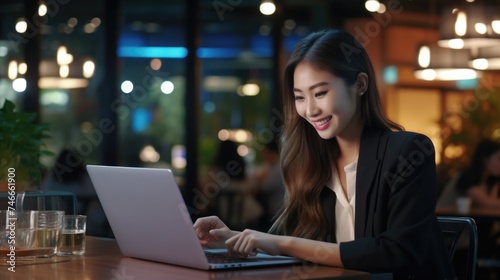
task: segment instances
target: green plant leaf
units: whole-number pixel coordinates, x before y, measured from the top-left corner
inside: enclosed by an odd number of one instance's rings
[[[3,107],[0,110],[0,165],[3,169],[11,167],[16,168],[16,177],[20,180],[25,180],[37,183],[42,178],[42,169],[44,166],[40,161],[40,156],[53,156],[53,153],[43,148],[45,144],[42,140],[52,137],[48,132],[50,128],[49,124],[35,122],[36,114],[27,112],[16,112],[14,103],[10,100],[6,100]],[[1,178],[4,174],[0,174],[0,182],[6,178]]]

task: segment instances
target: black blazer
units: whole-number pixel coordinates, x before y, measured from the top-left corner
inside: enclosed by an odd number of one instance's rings
[[[340,243],[340,255],[345,268],[375,272],[392,272],[395,279],[455,279],[453,269],[435,213],[437,194],[437,182],[434,147],[430,139],[423,135],[410,132],[389,132],[371,131],[364,129],[362,136],[356,174],[355,240]],[[335,243],[335,193],[325,186],[322,195],[322,206],[330,227],[328,240]]]

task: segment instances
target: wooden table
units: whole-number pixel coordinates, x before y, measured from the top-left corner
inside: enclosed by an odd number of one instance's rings
[[[90,280],[94,279],[113,280],[145,280],[166,279],[172,280],[215,279],[257,279],[261,280],[274,279],[370,279],[369,273],[325,266],[318,266],[314,265],[308,266],[298,265],[267,268],[258,268],[212,272],[194,269],[125,257],[121,254],[115,239],[108,239],[92,237],[87,237],[87,250],[85,256],[56,257],[38,260],[45,263],[35,264],[16,264],[15,272],[10,272],[5,264],[5,259],[1,259],[0,272],[0,279],[5,280],[29,280],[33,279],[40,280]]]

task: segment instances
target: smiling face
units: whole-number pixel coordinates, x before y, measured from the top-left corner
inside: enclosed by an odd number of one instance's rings
[[[295,98],[295,107],[299,115],[310,123],[316,130],[321,138],[326,139],[330,139],[334,137],[341,137],[361,128],[357,121],[359,96],[363,94],[364,90],[356,92],[357,87],[346,85],[345,81],[329,72],[319,69],[309,62],[303,60],[295,67],[293,82],[293,91]]]

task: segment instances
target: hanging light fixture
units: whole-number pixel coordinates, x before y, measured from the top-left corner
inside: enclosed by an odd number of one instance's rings
[[[42,89],[66,89],[83,88],[87,87],[89,83],[89,79],[93,77],[95,72],[96,66],[92,59],[84,57],[75,58],[72,54],[70,54],[65,46],[60,46],[57,50],[56,58],[48,59],[43,59],[40,61],[39,68],[40,77],[38,81],[38,86]],[[9,62],[7,69],[0,69],[0,80],[4,75],[10,80],[17,85],[19,85],[19,81],[23,80],[28,68],[26,63],[13,58]],[[24,91],[18,89],[23,87],[17,86],[13,89],[17,91]],[[4,43],[0,41],[0,46]]]
[[[435,44],[421,44],[418,48],[418,53],[417,57],[416,70],[414,74],[416,78],[426,80],[461,80],[474,79],[479,76],[479,72],[469,67],[468,63],[470,59],[470,51],[463,49],[457,49],[443,48]]]
[[[498,46],[493,46],[489,47],[479,48],[474,56],[474,59],[469,62],[469,65],[474,68],[480,70],[500,70],[500,45]]]
[[[276,6],[272,0],[263,0],[261,3],[259,8],[261,13],[265,15],[272,15],[276,10]]]
[[[95,64],[92,59],[84,58],[80,58],[73,61],[73,57],[70,61],[67,56],[65,62],[72,61],[69,63],[60,63],[60,60],[42,60],[39,65],[40,73],[39,87],[42,88],[84,88],[88,86],[89,80],[94,74],[95,70]]]
[[[495,45],[500,45],[500,12],[497,6],[491,6],[479,4],[474,2],[456,6],[444,8],[441,17],[439,46],[448,48],[459,49],[465,48],[474,49]]]

